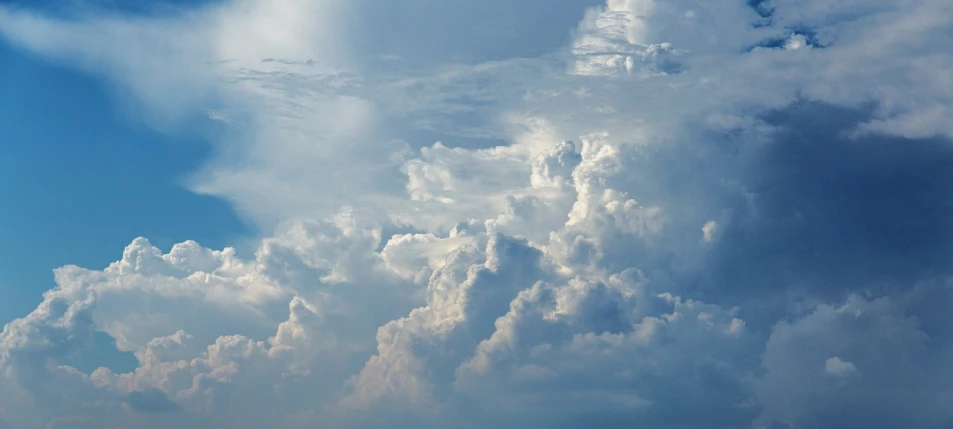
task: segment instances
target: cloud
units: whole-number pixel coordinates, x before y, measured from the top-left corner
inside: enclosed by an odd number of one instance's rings
[[[702,241],[709,243],[713,241],[715,236],[718,231],[718,223],[712,220],[705,223],[702,228]]]
[[[825,370],[828,374],[842,377],[855,375],[859,373],[859,372],[852,362],[846,362],[835,356],[825,361]]]
[[[759,387],[766,405],[764,417],[798,427],[831,427],[860,426],[884,428],[905,424],[921,427],[944,425],[953,417],[949,412],[932,409],[950,396],[949,378],[931,379],[947,366],[942,360],[950,351],[950,343],[945,338],[947,329],[933,324],[937,315],[931,313],[949,304],[949,283],[926,284],[916,287],[899,297],[884,297],[870,300],[855,295],[838,305],[819,305],[793,322],[779,322],[772,330],[762,362],[767,372]],[[922,300],[943,299],[943,304],[931,306]],[[847,409],[863,406],[868,412],[855,414]]]
[[[416,1],[382,7],[368,2],[235,0],[159,17],[87,14],[71,20],[45,17],[20,9],[0,7],[0,34],[23,48],[87,71],[104,74],[126,91],[159,128],[174,130],[177,118],[203,116],[229,130],[211,142],[217,155],[193,177],[192,189],[227,199],[266,233],[250,258],[187,241],[162,252],[140,237],[103,271],[67,266],[56,270],[57,286],[29,316],[6,323],[0,341],[0,423],[17,427],[381,427],[585,427],[726,428],[943,427],[952,423],[949,333],[951,213],[951,130],[943,120],[950,103],[950,6],[944,1],[785,2],[609,0],[603,5],[491,2],[497,14],[465,2]],[[128,374],[102,368],[87,374],[66,365],[71,354],[90,345],[94,332],[105,332],[139,361]],[[396,30],[395,16],[412,22]],[[506,44],[533,39],[533,47]]]
[[[143,391],[136,391],[129,393],[127,401],[130,407],[135,411],[151,413],[165,413],[177,411],[179,409],[178,405],[170,400],[165,393],[157,389],[151,389]]]

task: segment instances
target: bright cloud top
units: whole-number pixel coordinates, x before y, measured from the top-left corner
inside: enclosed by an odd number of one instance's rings
[[[162,17],[82,16],[68,21],[0,7],[0,34],[18,45],[54,60],[107,76],[133,97],[154,126],[175,129],[183,118],[205,115],[230,130],[213,143],[217,154],[191,181],[194,191],[223,197],[268,233],[252,259],[185,241],[164,252],[140,237],[102,272],[68,265],[55,270],[57,283],[34,312],[5,326],[0,337],[0,428],[150,428],[461,427],[844,428],[944,427],[953,424],[951,252],[953,248],[953,130],[948,119],[953,100],[953,5],[946,0],[887,1],[610,0],[604,4],[568,2],[577,19],[567,25],[548,1],[509,2],[411,1],[400,6],[330,0],[235,0]],[[93,332],[105,332],[139,360],[137,370],[125,374],[102,368],[87,374],[64,364],[70,355],[90,345]],[[531,38],[534,26],[561,39]],[[507,40],[533,40],[533,47],[506,46]],[[406,19],[399,32],[386,13]]]

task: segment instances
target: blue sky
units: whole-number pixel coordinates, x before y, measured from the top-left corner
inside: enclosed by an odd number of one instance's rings
[[[6,119],[0,133],[3,166],[0,170],[4,211],[0,212],[0,240],[4,243],[0,265],[0,288],[5,299],[0,304],[0,318],[7,320],[25,315],[40,301],[42,292],[54,286],[52,269],[67,264],[103,268],[121,255],[116,251],[137,236],[147,236],[164,249],[189,238],[217,248],[236,241],[249,231],[226,203],[212,197],[194,195],[182,186],[182,180],[209,156],[209,148],[203,136],[215,131],[208,123],[168,134],[152,129],[119,103],[120,95],[102,79],[36,56],[5,43],[0,48],[3,63],[0,78],[5,101],[0,105],[0,112]]]
[[[946,0],[783,0],[520,0],[223,0],[210,3],[80,1],[0,2],[0,311],[0,428],[143,428],[541,428],[881,429],[953,427],[953,332],[948,318],[953,305],[953,121],[953,4]]]

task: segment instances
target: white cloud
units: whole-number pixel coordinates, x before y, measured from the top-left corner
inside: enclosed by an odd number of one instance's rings
[[[856,367],[853,363],[844,361],[835,356],[826,360],[825,363],[825,372],[831,375],[843,377],[855,375],[859,373]]]
[[[713,242],[714,238],[718,231],[718,223],[713,220],[709,220],[703,225],[702,230],[703,238],[702,236],[702,241],[708,243]]]
[[[131,242],[119,260],[100,271],[68,266],[56,270],[57,285],[32,314],[7,324],[0,336],[0,425],[19,427],[379,427],[385,423],[400,427],[617,427],[636,423],[651,427],[936,427],[952,420],[942,403],[953,395],[948,366],[949,265],[945,260],[953,240],[950,209],[935,202],[948,195],[949,82],[953,42],[945,31],[953,16],[946,1],[761,2],[757,10],[741,0],[697,1],[611,0],[597,8],[578,7],[578,25],[560,29],[566,47],[519,58],[491,34],[470,41],[475,28],[523,33],[537,11],[514,6],[512,20],[493,21],[466,2],[412,2],[391,8],[366,2],[235,0],[161,18],[109,16],[58,20],[0,7],[0,34],[31,51],[110,78],[132,94],[157,127],[173,126],[177,118],[203,114],[231,130],[214,144],[216,156],[193,178],[193,190],[226,198],[273,237],[264,238],[251,259],[185,242],[164,253],[142,238]],[[88,346],[95,331],[105,332],[139,360],[136,371],[119,374],[104,367],[87,375],[63,364],[71,353]],[[381,12],[411,18],[422,34],[401,39],[379,21]]]

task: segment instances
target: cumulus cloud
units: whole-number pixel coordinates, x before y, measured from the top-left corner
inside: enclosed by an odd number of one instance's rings
[[[953,130],[945,119],[951,100],[951,6],[944,0],[888,1],[609,0],[603,4],[574,0],[559,14],[549,2],[489,2],[479,13],[472,2],[418,1],[379,7],[368,2],[234,0],[158,17],[87,14],[67,20],[0,6],[0,33],[19,47],[114,80],[158,127],[174,129],[179,118],[203,115],[229,130],[211,142],[217,155],[193,177],[192,189],[227,199],[266,233],[250,258],[187,241],[161,251],[144,238],[136,239],[104,270],[58,267],[55,286],[31,314],[6,324],[0,336],[0,427],[277,427],[578,427],[733,428],[944,427],[953,423],[949,314],[951,293]],[[86,373],[67,365],[71,354],[90,346],[97,331],[137,358],[138,368],[125,374],[105,367]],[[545,27],[534,46],[507,46],[534,26]],[[382,14],[407,18],[419,32],[403,36]]]
[[[825,361],[825,371],[831,375],[844,377],[858,374],[859,372],[852,362],[846,362],[835,356]]]

